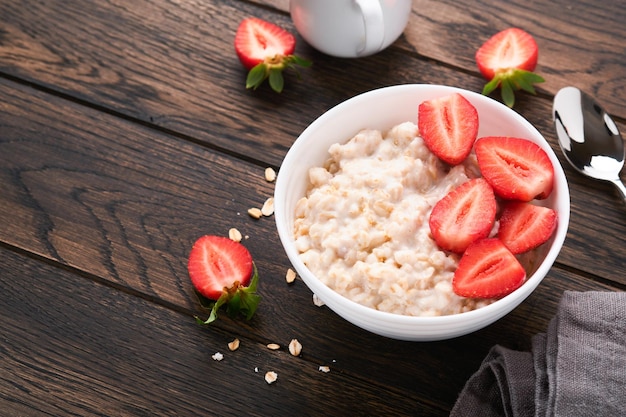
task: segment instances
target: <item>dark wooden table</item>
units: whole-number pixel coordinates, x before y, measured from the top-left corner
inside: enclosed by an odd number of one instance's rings
[[[284,276],[290,265],[278,239],[273,217],[252,220],[246,210],[260,206],[274,191],[262,174],[266,167],[278,168],[297,134],[328,108],[363,91],[399,83],[438,83],[480,91],[484,82],[474,65],[474,51],[493,33],[515,25],[535,35],[541,51],[537,71],[546,78],[536,96],[519,95],[515,108],[543,133],[560,156],[550,116],[553,95],[565,85],[575,85],[598,97],[626,133],[626,2],[618,1],[415,1],[406,33],[388,49],[372,57],[352,60],[333,58],[314,51],[298,36],[297,53],[315,62],[312,68],[302,71],[302,80],[288,74],[284,93],[278,95],[265,86],[254,92],[244,89],[245,71],[234,54],[233,39],[238,23],[247,16],[258,16],[296,32],[288,14],[288,0],[132,0],[85,1],[69,0],[1,0],[0,11],[0,416],[306,415],[447,415],[464,383],[494,344],[528,350],[532,335],[545,331],[564,290],[626,290],[626,209],[611,185],[583,178],[562,160],[570,184],[572,209],[569,233],[559,259],[537,291],[512,313],[479,332],[452,340],[428,343],[403,342],[375,336],[350,325],[326,308],[313,305],[311,293],[301,280],[287,286]],[[193,316],[204,313],[194,296],[185,266],[193,241],[203,234],[226,235],[232,226],[241,231],[260,271],[262,303],[252,321],[231,320],[225,315],[210,328],[196,325]],[[290,356],[286,345],[295,337],[304,346],[301,357]],[[272,369],[279,381],[269,386],[262,376]],[[226,345],[238,337],[241,347],[232,353]],[[280,343],[281,350],[268,350],[267,343]],[[225,355],[221,362],[211,358],[217,351]],[[330,373],[319,372],[320,365],[330,366]]]

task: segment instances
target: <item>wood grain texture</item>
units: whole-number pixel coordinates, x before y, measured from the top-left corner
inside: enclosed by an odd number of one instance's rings
[[[262,202],[271,192],[271,186],[262,177],[262,168],[203,149],[198,146],[15,84],[6,82],[1,85],[2,97],[8,97],[0,124],[7,127],[1,141],[3,198],[1,239],[10,246],[27,250],[60,266],[70,268],[86,278],[140,297],[188,316],[203,313],[195,303],[185,269],[186,254],[194,239],[202,233],[224,234],[233,224],[250,237],[245,243],[254,255],[263,277],[260,292],[264,299],[259,312],[251,322],[239,323],[226,318],[213,328],[219,332],[263,344],[277,341],[284,345],[295,336],[306,346],[305,355],[312,363],[331,363],[340,372],[368,382],[380,390],[379,384],[406,391],[402,395],[417,401],[430,398],[435,409],[451,404],[464,382],[491,345],[505,339],[514,347],[525,347],[533,334],[545,328],[558,303],[558,294],[567,289],[611,289],[591,280],[586,282],[557,269],[553,270],[561,280],[548,277],[546,291],[538,290],[520,309],[481,332],[453,341],[418,345],[374,336],[347,323],[326,308],[314,307],[309,290],[299,281],[291,287],[284,282],[284,275],[289,264],[280,247],[271,218],[254,221],[243,214],[246,207]],[[428,382],[415,386],[415,381],[430,381],[433,375],[460,375],[455,387],[447,390]],[[596,259],[597,270],[616,268]],[[132,312],[136,309],[121,305],[119,311]],[[398,369],[391,374],[385,371],[391,366]],[[354,346],[369,346],[365,351]]]
[[[0,407],[3,415],[153,416],[158,415],[194,416],[198,415],[253,416],[280,415],[286,408],[299,415],[340,414],[380,412],[397,415],[410,415],[417,405],[427,415],[442,415],[442,404],[419,404],[410,392],[386,389],[365,375],[351,375],[335,368],[333,362],[318,362],[292,356],[286,350],[272,351],[254,340],[242,339],[239,350],[231,352],[227,346],[234,336],[213,329],[209,332],[195,323],[193,319],[46,264],[0,249],[0,302],[3,307],[0,330],[2,359],[0,363]],[[271,386],[264,381],[264,373],[272,370],[278,373],[278,381]],[[326,374],[317,369],[322,364],[330,365],[332,370]],[[224,355],[222,362],[211,359],[217,351]]]
[[[594,1],[542,0],[529,2],[520,0],[507,1],[487,0],[464,2],[445,0],[413,0],[413,11],[404,33],[393,46],[415,52],[419,55],[462,70],[478,74],[474,58],[475,51],[492,35],[509,27],[519,27],[529,32],[536,38],[540,50],[537,72],[544,76],[546,82],[538,85],[538,91],[552,96],[562,87],[574,85],[597,97],[605,106],[610,114],[626,120],[626,77],[622,71],[626,63],[626,50],[623,43],[626,38],[626,1],[620,0],[599,3]],[[255,2],[281,10],[288,14],[290,0],[255,0]]]
[[[289,264],[285,256],[277,259],[273,253],[282,253],[272,217],[255,221],[246,214],[248,207],[260,207],[273,192],[273,185],[263,180],[263,167],[243,162],[145,127],[18,85],[2,84],[4,109],[1,117],[4,133],[0,139],[3,185],[6,191],[0,207],[7,222],[1,236],[8,243],[78,268],[92,274],[179,305],[188,287],[184,261],[193,241],[203,233],[226,234],[229,228],[235,227],[251,238],[246,241],[255,255],[268,258],[273,270],[286,270]],[[573,206],[570,234],[558,262],[608,280],[624,283],[624,277],[613,274],[621,265],[624,252],[619,236],[626,232],[619,205],[611,191],[601,194],[587,185],[588,180],[573,175],[571,187]],[[606,208],[601,219],[587,208],[586,200],[593,200]],[[604,237],[600,241],[588,241],[591,231]],[[272,242],[271,254],[265,255],[267,238]],[[11,219],[13,213],[20,213],[18,219]],[[575,180],[584,180],[579,187]]]
[[[265,87],[253,92],[243,89],[244,72],[232,50],[234,31],[242,18],[253,14],[293,30],[286,0],[237,1],[159,0],[84,2],[26,0],[22,2],[0,2],[0,324],[0,414],[21,416],[66,415],[106,416],[179,415],[447,415],[460,390],[494,344],[527,351],[535,334],[545,332],[564,291],[624,291],[626,212],[611,186],[584,178],[569,167],[560,154],[550,118],[551,96],[561,84],[574,83],[597,94],[618,117],[618,126],[625,132],[624,54],[609,54],[624,45],[623,0],[599,5],[589,2],[459,2],[415,0],[410,25],[396,44],[378,55],[358,60],[337,59],[320,54],[300,40],[297,52],[315,61],[299,80],[288,75],[286,92],[278,96]],[[306,126],[327,109],[356,94],[393,83],[447,83],[479,92],[484,82],[473,67],[472,52],[492,31],[515,24],[533,31],[541,46],[540,70],[550,77],[538,96],[520,95],[515,109],[537,127],[560,157],[570,184],[572,215],[564,248],[544,282],[516,310],[481,331],[452,340],[430,343],[408,343],[373,335],[344,321],[326,307],[314,306],[311,292],[300,279],[288,286],[284,279],[289,263],[277,236],[273,216],[255,220],[246,215],[247,208],[260,207],[275,186],[262,178],[265,166],[278,168],[291,143]],[[210,328],[196,325],[192,316],[208,314],[196,302],[186,271],[186,257],[194,239],[205,233],[225,235],[232,226],[240,229],[261,273],[259,310],[251,321],[232,320],[223,314]],[[293,337],[305,346],[300,358],[291,357],[285,348]],[[280,375],[277,384],[266,385],[261,373],[273,369]],[[239,351],[228,353],[226,344],[236,337],[243,342]],[[281,351],[268,351],[266,343],[281,343]],[[218,350],[226,355],[221,363],[210,358]],[[329,375],[318,372],[320,364],[332,367]]]
[[[440,83],[480,91],[484,82],[471,63],[446,62],[447,57],[466,56],[472,60],[467,40],[449,39],[444,42],[448,47],[437,54],[427,51],[407,54],[405,40],[380,54],[359,61],[327,57],[300,42],[296,52],[314,61],[314,67],[302,71],[301,81],[291,74],[287,78],[288,88],[279,96],[265,87],[255,92],[244,90],[245,72],[237,60],[232,45],[234,33],[240,20],[248,15],[260,15],[294,31],[288,16],[272,14],[267,10],[255,9],[243,2],[170,3],[159,0],[143,0],[130,6],[123,2],[98,2],[87,7],[82,3],[48,2],[44,5],[26,2],[19,8],[4,6],[0,11],[6,29],[0,49],[0,72],[19,77],[104,108],[245,155],[261,155],[270,164],[278,166],[291,143],[308,124],[330,107],[358,93],[393,83]],[[536,97],[522,96],[519,102],[538,101]],[[452,45],[462,46],[463,50],[449,50]],[[413,43],[411,31],[404,36]],[[462,72],[450,65],[461,65]],[[436,9],[441,6],[437,3],[429,6]],[[263,116],[259,116],[258,109],[264,109]],[[106,32],[107,42],[100,41]],[[216,14],[224,18],[211,20]],[[424,27],[422,23],[408,26]],[[448,30],[450,35],[460,30]],[[533,114],[535,118],[548,116]]]
[[[413,415],[417,409],[420,415],[446,415],[459,390],[494,341],[507,339],[511,348],[526,349],[534,332],[543,332],[564,288],[576,290],[611,290],[596,284],[582,285],[568,275],[557,271],[515,312],[476,334],[445,342],[415,344],[376,337],[354,329],[317,307],[321,321],[300,320],[305,326],[290,331],[304,346],[302,357],[295,358],[284,349],[290,339],[278,337],[269,340],[283,345],[280,351],[269,351],[262,342],[234,329],[205,328],[195,325],[192,317],[97,283],[70,271],[0,248],[0,300],[4,308],[0,321],[0,346],[3,356],[0,366],[0,408],[11,415],[172,415],[191,416],[205,413],[223,415],[282,415],[286,407],[299,415],[374,414]],[[280,377],[276,385],[268,386],[263,379],[263,373],[274,369]],[[236,337],[241,339],[240,350],[229,352],[226,344]],[[243,390],[254,392],[255,396],[241,395],[235,401],[226,394]],[[224,354],[225,360],[216,363],[211,357],[216,351]],[[319,365],[330,365],[330,374],[319,373]],[[312,317],[304,307],[299,317]],[[282,325],[274,320],[275,328]]]

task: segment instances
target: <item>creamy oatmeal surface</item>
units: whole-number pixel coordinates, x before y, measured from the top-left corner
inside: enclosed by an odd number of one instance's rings
[[[432,207],[453,188],[480,174],[473,154],[462,164],[451,169],[430,152],[419,136],[416,124],[407,122],[394,127],[385,134],[375,130],[363,130],[345,144],[334,144],[329,149],[329,158],[323,166],[310,169],[308,194],[297,203],[294,226],[294,234],[301,259],[311,271],[327,285],[353,301],[378,310],[412,316],[435,316],[453,314],[479,308],[490,301],[468,299],[455,295],[452,289],[452,278],[460,256],[440,251],[430,235],[428,220]]]

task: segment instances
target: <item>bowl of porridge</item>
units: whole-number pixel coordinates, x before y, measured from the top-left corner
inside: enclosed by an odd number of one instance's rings
[[[275,218],[280,239],[288,257],[298,275],[320,301],[344,319],[370,332],[395,339],[414,341],[432,341],[452,338],[476,331],[496,321],[511,311],[527,298],[550,270],[564,242],[569,221],[569,191],[562,167],[547,141],[531,124],[517,113],[497,101],[477,93],[448,86],[412,84],[387,87],[367,92],[349,99],[326,112],[307,127],[291,146],[279,170],[274,196]],[[480,175],[474,151],[461,163],[453,166],[440,160],[426,147],[417,127],[418,107],[420,103],[458,92],[475,107],[479,118],[478,137],[501,136],[524,138],[538,145],[545,151],[554,169],[553,189],[548,198],[532,202],[555,210],[558,220],[549,240],[531,252],[518,256],[526,271],[526,278],[522,285],[506,296],[490,298],[471,298],[459,296],[453,290],[452,279],[461,255],[444,251],[435,243],[429,228],[429,217],[434,205],[451,190]]]

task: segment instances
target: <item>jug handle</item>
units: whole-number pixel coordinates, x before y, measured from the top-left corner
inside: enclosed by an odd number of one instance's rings
[[[383,13],[381,5],[379,0],[355,0],[355,2],[361,11],[364,23],[365,31],[365,41],[362,47],[357,50],[357,56],[366,56],[381,51],[385,35]]]

